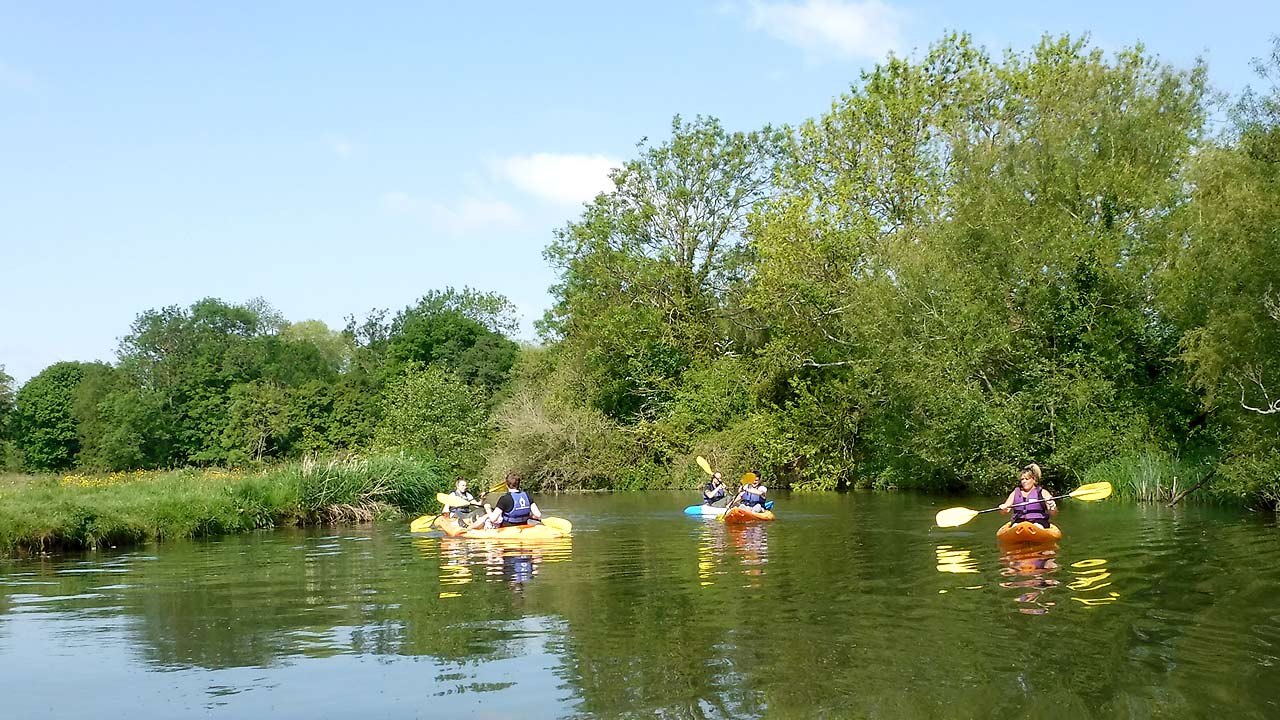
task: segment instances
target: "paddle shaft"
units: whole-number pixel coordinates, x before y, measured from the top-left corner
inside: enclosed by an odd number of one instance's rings
[[[1066,496],[1035,500],[1026,501],[1019,503],[1011,504],[1009,508],[1017,507],[1043,502],[1056,501],[1073,497],[1070,495],[1064,495]],[[1001,506],[997,506],[992,508],[976,511],[976,514],[980,514],[1002,510]]]

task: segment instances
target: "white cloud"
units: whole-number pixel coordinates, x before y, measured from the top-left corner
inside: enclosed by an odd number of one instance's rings
[[[608,172],[622,165],[621,161],[601,154],[570,154],[536,153],[508,158],[499,163],[499,172],[522,190],[546,200],[567,205],[577,205],[591,200],[599,193],[613,188]]]
[[[844,2],[840,0],[805,0],[802,4],[751,2],[749,23],[753,29],[761,30],[805,51],[811,61],[818,61],[832,57],[844,59],[857,58],[881,59],[890,51],[901,47],[900,27],[904,14],[878,0],[865,0],[861,2]]]
[[[522,220],[519,211],[509,204],[502,201],[468,196],[447,203],[434,200],[421,200],[405,192],[396,191],[385,193],[382,198],[382,205],[389,210],[418,218],[434,228],[457,236],[487,229],[517,226]]]

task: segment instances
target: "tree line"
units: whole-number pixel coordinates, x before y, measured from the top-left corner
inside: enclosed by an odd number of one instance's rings
[[[433,291],[392,317],[379,310],[337,332],[318,320],[289,323],[263,301],[235,304],[208,298],[185,308],[173,306],[141,313],[120,343],[117,363],[58,362],[13,391],[10,377],[0,377],[0,418],[7,466],[41,473],[76,468],[107,470],[260,463],[312,454],[379,449],[432,453],[452,468],[476,470],[489,437],[489,407],[516,360],[520,347],[506,336],[514,329],[514,308],[503,297],[470,289]]]
[[[806,490],[860,487],[996,490],[1019,464],[1037,460],[1057,483],[1148,467],[1189,480],[1213,470],[1212,492],[1264,505],[1280,500],[1280,150],[1280,44],[1257,66],[1265,87],[1222,102],[1208,85],[1205,64],[1175,68],[1136,46],[1108,55],[1079,37],[1045,37],[1032,50],[995,55],[954,33],[915,57],[893,57],[867,71],[821,115],[795,126],[732,132],[714,118],[675,119],[665,142],[649,143],[613,174],[613,184],[556,233],[544,255],[559,273],[552,307],[538,324],[542,345],[521,350],[511,340],[510,306],[499,294],[437,291],[391,318],[377,313],[336,333],[316,323],[288,324],[263,305],[229,305],[216,300],[144,313],[122,343],[117,364],[58,363],[0,399],[9,457],[32,469],[252,462],[327,450],[418,447],[438,452],[458,468],[517,469],[546,488],[630,488],[689,483],[698,453],[731,471],[761,470],[778,484]]]
[[[1257,67],[1269,87],[1220,104],[1207,84],[1205,65],[1174,68],[1135,46],[1108,56],[1082,38],[1046,37],[1031,50],[994,57],[962,34],[943,38],[917,58],[892,58],[868,71],[823,114],[797,126],[730,132],[713,118],[675,119],[668,141],[645,146],[614,175],[614,186],[557,233],[545,256],[561,273],[542,329],[551,343],[503,411],[497,453],[536,478],[573,485],[606,476],[611,486],[637,485],[704,454],[737,471],[761,467],[784,486],[820,489],[862,486],[993,491],[1008,484],[1017,465],[1036,460],[1062,485],[1109,473],[1131,478],[1155,467],[1175,488],[1215,470],[1213,490],[1272,505],[1280,495],[1280,162],[1280,47]]]

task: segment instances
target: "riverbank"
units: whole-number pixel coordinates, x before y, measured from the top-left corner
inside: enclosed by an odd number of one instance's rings
[[[0,552],[15,554],[63,550],[106,548],[161,540],[215,536],[266,528],[314,524],[365,522],[382,517],[402,517],[425,509],[446,486],[445,474],[436,461],[399,455],[382,455],[365,458],[352,456],[322,460],[306,459],[257,471],[233,471],[209,468],[158,472],[119,472],[99,475],[77,474],[39,477],[12,475],[0,478]]]

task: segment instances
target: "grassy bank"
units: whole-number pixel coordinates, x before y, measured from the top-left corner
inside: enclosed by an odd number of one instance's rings
[[[366,458],[351,457],[322,460],[306,459],[256,472],[241,472],[212,469],[34,477],[8,476],[0,477],[0,552],[15,553],[119,546],[158,540],[212,536],[280,526],[368,521],[378,517],[400,516],[426,509],[445,485],[445,474],[435,460],[386,455]]]

